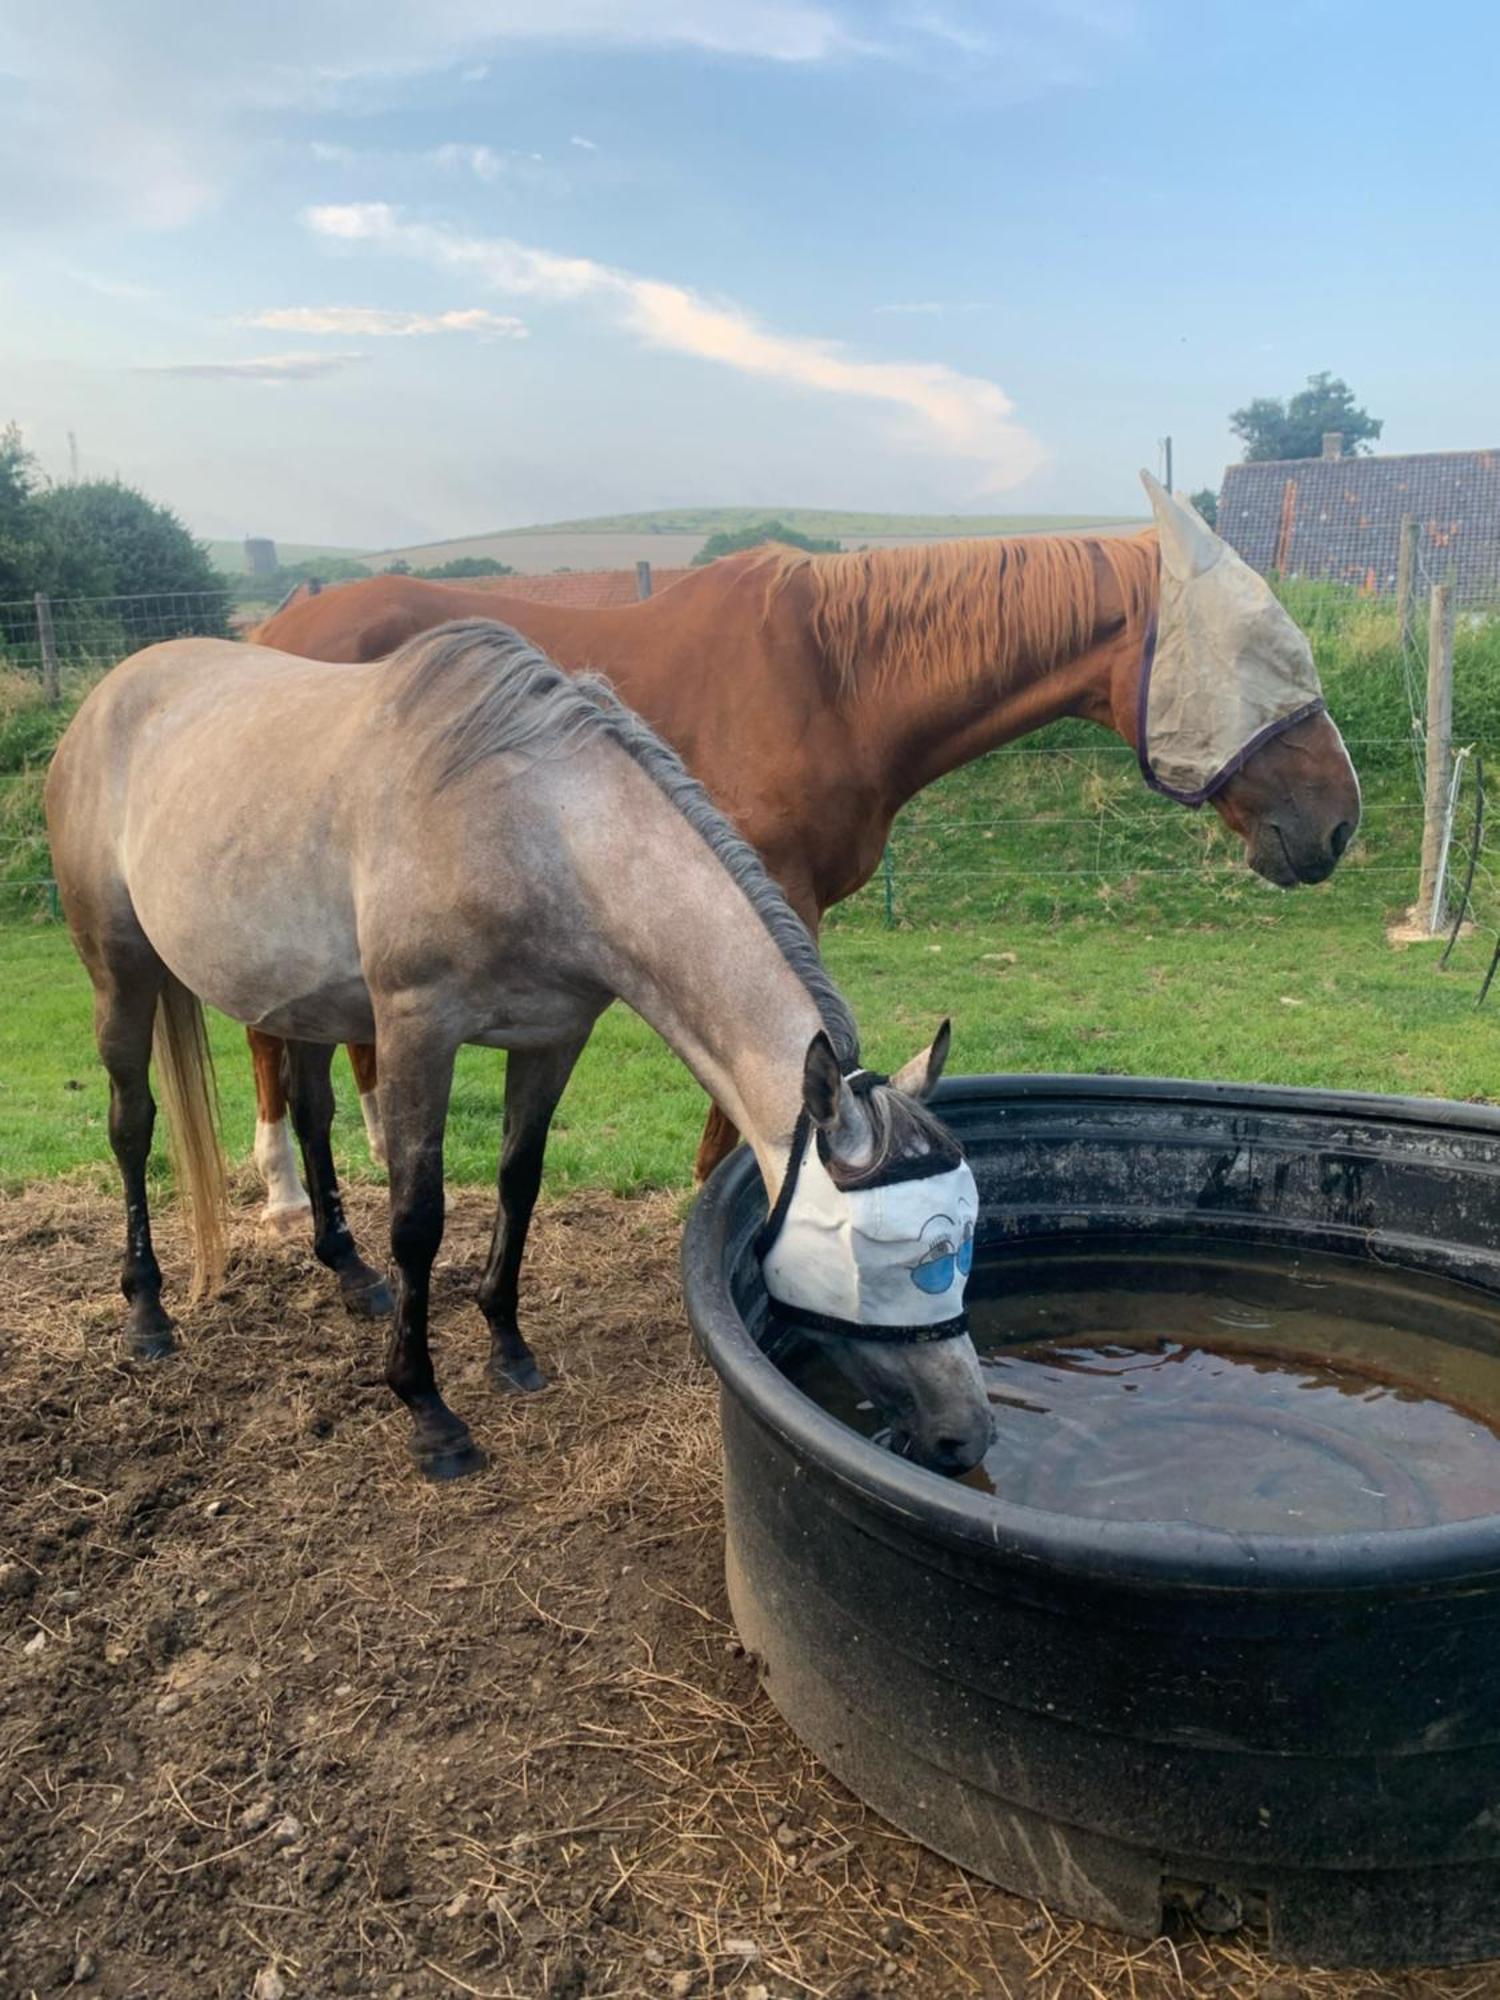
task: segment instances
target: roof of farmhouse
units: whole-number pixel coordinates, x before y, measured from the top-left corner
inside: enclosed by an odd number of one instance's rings
[[[1484,450],[1388,456],[1342,456],[1331,434],[1322,458],[1234,464],[1226,469],[1218,507],[1218,531],[1256,570],[1342,583],[1380,594],[1396,588],[1403,521],[1416,521],[1420,578],[1453,583],[1460,600],[1500,599],[1500,451]]]

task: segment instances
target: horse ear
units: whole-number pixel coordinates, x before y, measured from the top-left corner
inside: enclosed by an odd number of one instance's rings
[[[813,1124],[821,1130],[830,1131],[840,1120],[844,1087],[840,1064],[826,1031],[820,1029],[809,1044],[804,1063],[803,1088],[804,1106]]]
[[[1226,544],[1190,505],[1169,492],[1148,472],[1142,469],[1140,477],[1152,505],[1157,527],[1163,565],[1170,574],[1184,582],[1212,568],[1225,554]]]
[[[924,1101],[929,1096],[940,1079],[946,1064],[951,1044],[951,1020],[944,1019],[930,1047],[917,1055],[892,1077],[891,1081],[899,1089]]]

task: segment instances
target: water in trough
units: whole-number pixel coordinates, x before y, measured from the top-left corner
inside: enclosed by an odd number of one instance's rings
[[[1195,1242],[1090,1239],[1009,1253],[975,1269],[969,1311],[995,1414],[995,1443],[966,1482],[1012,1503],[1089,1519],[1183,1523],[1230,1532],[1301,1537],[1417,1528],[1500,1513],[1500,1302],[1473,1288],[1347,1258]],[[805,1390],[847,1423],[875,1436],[875,1419],[821,1355],[797,1344],[782,1363]]]

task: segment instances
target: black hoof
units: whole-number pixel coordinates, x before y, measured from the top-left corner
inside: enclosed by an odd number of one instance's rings
[[[412,1449],[417,1468],[424,1478],[435,1483],[442,1483],[466,1477],[484,1469],[488,1462],[487,1454],[466,1434],[460,1439],[456,1438],[437,1443],[414,1442]]]
[[[533,1357],[529,1356],[512,1363],[493,1358],[487,1366],[492,1386],[505,1393],[535,1393],[549,1386],[548,1381]]]
[[[388,1317],[394,1312],[394,1295],[387,1280],[367,1267],[361,1267],[361,1271],[340,1280],[342,1297],[346,1308],[352,1315],[373,1319]]]
[[[127,1320],[123,1335],[124,1350],[130,1358],[145,1361],[155,1361],[168,1357],[177,1350],[172,1321],[158,1308],[153,1312],[133,1315]]]

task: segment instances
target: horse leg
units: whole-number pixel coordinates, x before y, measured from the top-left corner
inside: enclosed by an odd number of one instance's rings
[[[315,1256],[337,1276],[343,1300],[350,1311],[365,1317],[382,1317],[391,1312],[394,1300],[386,1280],[361,1259],[346,1221],[333,1158],[330,1135],[334,1112],[334,1096],[331,1084],[332,1045],[290,1041],[284,1044],[285,1082],[292,1122],[301,1147],[304,1170],[311,1193]]]
[[[350,1043],[347,1051],[355,1079],[370,1151],[377,1162],[384,1164],[387,1158],[385,1139],[378,1103],[378,1074],[375,1048],[373,1044]]]
[[[155,1105],[150,1089],[149,1070],[156,1005],[165,973],[161,963],[143,942],[140,963],[131,979],[96,972],[95,1009],[96,1042],[110,1081],[109,1138],[122,1177],[126,1211],[126,1242],[120,1283],[128,1308],[123,1333],[125,1350],[138,1359],[158,1359],[174,1350],[172,1323],[160,1303],[162,1276],[152,1242],[145,1175],[155,1123]]]
[[[430,1273],[444,1232],[443,1139],[456,1050],[438,1046],[401,1022],[390,1029],[378,1025],[380,1107],[389,1149],[392,1258],[398,1271],[395,1314],[387,1360],[387,1383],[405,1405],[412,1419],[411,1450],[421,1472],[433,1481],[461,1477],[486,1463],[464,1422],[449,1409],[437,1388],[428,1339]]]
[[[256,1029],[247,1029],[255,1080],[257,1115],[254,1158],[267,1190],[267,1200],[261,1216],[261,1226],[270,1233],[281,1237],[293,1234],[312,1219],[313,1210],[298,1174],[287,1113],[288,1107],[282,1076],[283,1042]]]
[[[540,1184],[548,1131],[558,1102],[589,1036],[552,1047],[512,1052],[507,1059],[504,1132],[498,1182],[499,1202],[488,1260],[478,1293],[478,1303],[491,1329],[490,1380],[497,1388],[514,1391],[536,1391],[546,1382],[518,1325],[519,1277],[531,1219]]]

